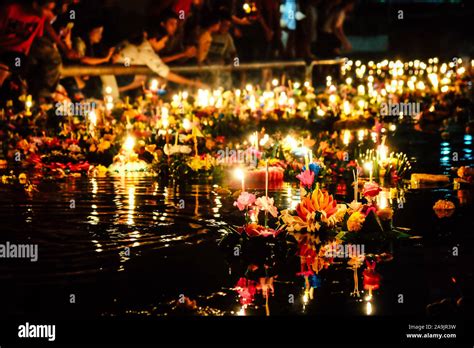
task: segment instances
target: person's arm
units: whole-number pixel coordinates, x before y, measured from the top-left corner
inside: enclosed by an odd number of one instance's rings
[[[207,57],[212,42],[213,41],[206,38],[206,35],[203,34],[199,39],[197,53],[196,57],[199,64],[203,63]]]
[[[228,42],[227,46],[225,50],[224,56],[226,60],[233,60],[237,55],[237,51],[235,46],[234,41],[231,35],[229,33],[227,38]]]
[[[169,68],[154,51],[151,46],[147,49],[143,49],[140,54],[140,61],[147,65],[153,72],[169,81],[181,84],[199,87],[203,85],[200,81],[193,81],[185,78],[177,74],[171,72]]]
[[[119,92],[123,93],[124,92],[131,90],[132,90],[143,87],[144,84],[146,80],[146,76],[140,75],[135,76],[135,77],[133,82],[125,86],[121,87],[118,88]]]
[[[166,77],[166,79],[169,81],[179,84],[187,85],[197,87],[204,87],[205,85],[199,81],[197,79],[196,81],[185,78],[175,73],[171,72],[170,71]]]
[[[77,53],[72,50],[69,49],[66,45],[61,39],[52,26],[47,20],[44,25],[45,25],[45,30],[47,34],[66,56],[69,59],[77,59],[78,57]]]
[[[267,41],[269,41],[270,42],[273,38],[274,33],[268,25],[264,18],[262,14],[262,5],[259,1],[258,3],[258,8],[257,6],[258,12],[258,21],[264,30]]]
[[[109,62],[113,55],[115,50],[114,48],[110,48],[107,56],[102,58],[94,57],[88,57],[86,56],[81,58],[80,61],[82,63],[88,65],[96,65],[103,64]]]
[[[240,18],[234,15],[232,17],[233,22],[238,25],[241,25],[246,26],[251,25],[251,23],[249,19],[245,17],[244,18]]]
[[[187,59],[191,58],[196,56],[197,50],[196,52],[196,47],[193,46],[186,49],[186,50],[180,53],[166,57],[163,57],[162,60],[165,63],[169,63],[177,60],[186,58]]]
[[[347,38],[343,29],[343,25],[345,20],[345,14],[346,13],[342,12],[334,23],[333,31],[336,36],[340,41],[342,45],[344,50],[349,51],[352,49],[352,46]]]

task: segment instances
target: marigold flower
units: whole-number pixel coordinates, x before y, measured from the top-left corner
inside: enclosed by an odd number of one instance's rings
[[[365,221],[365,215],[361,213],[356,211],[349,218],[347,222],[347,226],[349,231],[353,232],[357,232],[361,230],[363,225]]]

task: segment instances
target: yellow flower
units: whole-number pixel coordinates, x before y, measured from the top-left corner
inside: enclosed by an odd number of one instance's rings
[[[5,175],[3,175],[1,179],[2,183],[4,184],[8,184],[9,177]]]
[[[347,226],[349,231],[353,232],[357,232],[361,230],[364,222],[365,222],[365,215],[359,212],[354,212],[349,218],[347,222]]]
[[[27,175],[24,173],[20,173],[18,179],[19,179],[19,183],[23,185],[27,184]]]
[[[188,166],[194,171],[198,171],[203,168],[204,165],[202,160],[198,156],[194,156],[190,162],[189,161]]]

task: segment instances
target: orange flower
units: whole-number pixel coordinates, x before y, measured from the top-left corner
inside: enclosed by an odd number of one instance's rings
[[[340,208],[337,204],[333,197],[326,192],[322,192],[320,189],[316,189],[311,195],[310,197],[303,197],[300,203],[297,205],[296,210],[297,216],[291,215],[289,211],[283,211],[281,217],[289,232],[293,234],[299,243],[306,243],[312,245],[316,245],[322,243],[317,233],[323,224],[328,227],[334,227],[336,223],[340,221],[341,214],[336,214]],[[307,233],[301,230],[306,230]]]
[[[353,232],[357,232],[361,230],[364,222],[365,222],[365,215],[359,212],[354,212],[349,218],[347,222],[347,226],[349,231]]]
[[[455,206],[453,202],[446,200],[438,200],[433,207],[434,211],[438,218],[443,218],[450,217],[454,214],[455,208]]]

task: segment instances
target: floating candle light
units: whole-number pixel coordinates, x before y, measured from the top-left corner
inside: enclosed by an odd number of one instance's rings
[[[373,170],[373,162],[371,161],[364,163],[364,167],[369,173],[369,181],[372,182]]]
[[[128,153],[132,152],[135,146],[135,139],[134,137],[129,135],[126,139],[124,143],[123,147]]]
[[[25,109],[25,114],[26,116],[30,116],[32,115],[31,110],[33,104],[32,101],[32,96],[30,95],[28,95],[26,99],[25,105],[26,111]]]
[[[244,171],[240,168],[237,168],[234,173],[234,174],[237,179],[241,181],[242,192],[245,192],[245,175]]]

